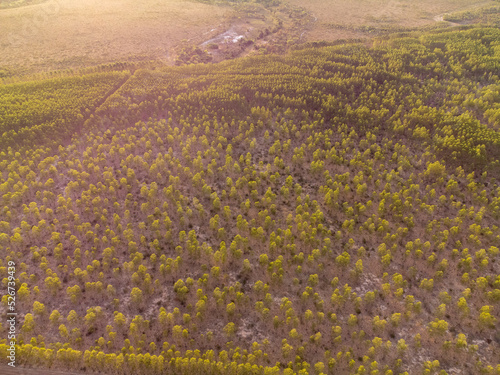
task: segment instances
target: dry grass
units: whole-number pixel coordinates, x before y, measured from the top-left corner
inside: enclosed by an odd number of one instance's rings
[[[480,5],[493,4],[493,1],[475,0],[420,0],[416,1],[398,0],[307,0],[287,0],[290,4],[303,7],[315,17],[316,21],[305,37],[309,40],[327,40],[362,37],[368,34],[331,26],[348,26],[352,27],[363,26],[373,26],[416,27],[429,25],[435,23],[437,15]]]
[[[46,0],[0,0],[0,9],[13,8],[36,4],[45,2]]]
[[[380,29],[437,25],[444,14],[493,4],[493,0],[420,0],[413,2],[402,0],[282,0],[282,6],[267,9],[260,4],[247,4],[238,6],[210,5],[188,0],[146,0],[142,1],[124,0],[49,0],[42,3],[9,9],[0,9],[0,75],[22,75],[26,73],[85,67],[116,61],[159,60],[173,65],[177,53],[184,47],[196,45],[206,48],[207,41],[233,32],[255,41],[255,45],[242,50],[235,44],[219,43],[220,50],[213,52],[213,61],[260,52],[258,48],[265,48],[272,52],[280,52],[285,49],[268,46],[284,45],[299,41],[330,40],[372,37]],[[272,31],[268,37],[263,38],[258,34],[267,29]],[[308,14],[296,11],[297,6],[305,9]],[[278,22],[283,23],[281,29],[274,28]]]
[[[85,66],[126,59],[132,56],[141,56],[147,58],[169,59],[170,50],[184,39],[195,38],[215,27],[233,13],[229,8],[214,6],[183,0],[145,0],[141,1],[127,0],[51,0],[45,3],[12,9],[0,9],[0,67],[15,67],[19,70],[26,69],[46,70]]]
[[[0,374],[5,375],[81,375],[85,374],[90,375],[96,373],[84,372],[78,372],[74,371],[74,372],[63,371],[42,369],[38,368],[34,368],[30,369],[30,368],[19,367],[13,368],[9,366],[1,364],[0,367]]]

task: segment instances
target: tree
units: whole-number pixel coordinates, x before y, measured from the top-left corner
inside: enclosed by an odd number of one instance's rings
[[[461,333],[457,335],[457,336],[455,344],[457,348],[462,349],[468,348],[467,347],[467,339],[465,334]]]
[[[223,329],[224,332],[228,338],[232,338],[234,335],[236,331],[236,327],[234,323],[233,322],[229,322]]]
[[[479,326],[485,328],[495,328],[495,324],[497,320],[491,313],[492,307],[487,305],[482,307],[481,306],[479,317]]]
[[[57,325],[58,325],[61,319],[61,315],[58,310],[53,310],[49,318],[52,324]]]
[[[115,326],[119,329],[123,329],[126,325],[126,318],[123,313],[117,312],[115,310],[114,318],[114,322]]]
[[[68,287],[66,291],[67,295],[69,296],[72,303],[75,304],[78,302],[81,297],[82,293],[81,289],[79,285],[75,285],[72,287]]]
[[[33,315],[29,313],[28,312],[25,316],[23,326],[22,324],[21,331],[24,333],[28,334],[34,330],[35,326]]]
[[[17,294],[19,298],[20,301],[25,302],[29,300],[31,294],[29,289],[27,283],[23,283],[18,290]]]
[[[78,314],[73,310],[71,310],[68,315],[67,317],[67,321],[73,325],[76,325],[78,321]]]
[[[446,332],[448,329],[448,324],[445,320],[441,320],[437,319],[434,321],[429,323],[428,328],[429,332],[433,335],[438,336],[443,336]]]
[[[379,319],[381,318],[379,316],[375,316],[372,321],[374,330],[377,332],[383,332],[385,329],[387,321],[383,319]]]
[[[35,301],[33,305],[33,310],[34,314],[40,316],[44,316],[46,312],[46,308],[45,308],[44,304],[41,303],[37,301]]]
[[[443,165],[438,161],[437,161],[433,163],[429,163],[425,172],[426,176],[434,179],[438,179],[440,177],[444,177],[446,173],[446,169],[444,165]]]
[[[53,296],[57,295],[57,294],[60,289],[62,284],[60,280],[57,276],[51,277],[50,276],[45,279],[45,284],[46,288],[50,291]]]
[[[181,301],[186,301],[187,295],[189,291],[189,288],[187,287],[182,279],[179,279],[174,285],[174,291],[176,294],[177,298]]]
[[[226,308],[226,312],[230,318],[231,317],[234,315],[234,314],[236,310],[236,304],[235,306],[234,302],[232,302],[228,304]]]
[[[60,324],[59,327],[59,335],[64,339],[68,339],[69,335],[68,331],[65,325],[64,324]]]
[[[139,306],[143,304],[143,294],[142,290],[136,287],[134,287],[130,293],[131,301],[134,305]]]

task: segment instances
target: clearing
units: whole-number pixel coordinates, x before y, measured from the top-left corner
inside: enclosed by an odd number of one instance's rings
[[[458,11],[469,10],[498,3],[493,1],[447,0],[408,2],[404,0],[283,0],[266,5],[260,2],[242,1],[236,4],[226,1],[210,4],[187,0],[145,0],[140,2],[129,0],[26,0],[17,0],[8,4],[31,4],[0,10],[0,77],[27,75],[31,73],[80,68],[115,62],[155,60],[168,65],[204,62],[215,62],[252,54],[283,53],[293,44],[310,41],[360,38],[369,39],[383,33],[406,30],[422,27],[439,27],[444,15]]]
[[[344,39],[366,37],[375,30],[381,28],[386,30],[391,28],[395,29],[423,27],[436,23],[436,16],[482,5],[498,4],[494,1],[474,0],[422,0],[411,2],[404,0],[326,0],[287,0],[290,4],[303,7],[315,17],[316,21],[305,35],[308,41]]]
[[[51,0],[43,3],[16,8],[0,10],[0,67],[15,68],[20,73],[24,70],[51,70],[94,65],[131,59],[151,59],[170,60],[172,48],[180,44],[183,39],[196,38],[231,16],[233,12],[230,8],[204,4],[183,0],[166,0],[162,1],[150,0],[139,1],[125,0],[109,0],[105,1],[91,0]]]

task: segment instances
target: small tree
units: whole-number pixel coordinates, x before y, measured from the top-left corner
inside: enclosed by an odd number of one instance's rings
[[[137,306],[142,305],[143,301],[143,293],[140,288],[134,287],[131,292],[130,295],[132,303]]]
[[[485,328],[495,328],[496,319],[491,313],[492,306],[483,306],[480,311],[479,320],[479,326]]]

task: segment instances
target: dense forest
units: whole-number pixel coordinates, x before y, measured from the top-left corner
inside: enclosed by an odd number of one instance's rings
[[[373,44],[309,43],[283,56],[256,56],[220,63],[94,73],[0,86],[0,250],[0,273],[4,290],[9,281],[16,280],[19,327],[18,362],[20,366],[122,374],[500,374],[500,80],[500,29],[483,27],[464,27],[419,34],[403,34],[378,40]],[[3,318],[0,328],[0,362],[7,358],[7,326]],[[7,312],[8,295],[2,292],[1,316]],[[11,262],[16,263],[16,274],[9,272]]]

